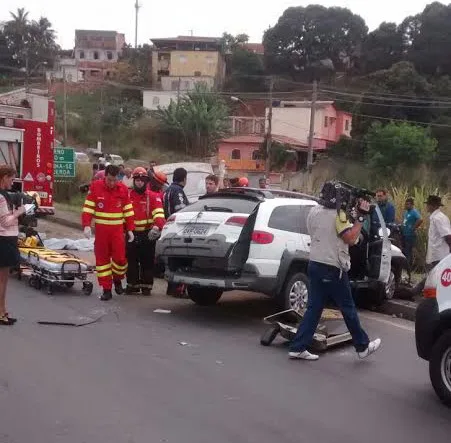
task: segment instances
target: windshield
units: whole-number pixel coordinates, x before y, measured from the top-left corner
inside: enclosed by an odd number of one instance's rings
[[[198,212],[202,211],[221,212],[225,212],[245,214],[251,214],[257,205],[257,201],[247,199],[231,198],[213,198],[202,199],[186,207],[178,212]]]
[[[209,173],[203,172],[188,172],[187,180],[187,184],[184,188],[184,191],[190,201],[190,196],[192,197],[204,195],[206,192],[205,184],[205,180]],[[173,173],[167,175],[168,183],[172,183],[173,179]]]

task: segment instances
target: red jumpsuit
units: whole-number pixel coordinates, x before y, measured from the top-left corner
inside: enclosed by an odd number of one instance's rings
[[[133,231],[135,227],[133,218],[134,214],[127,187],[122,182],[118,182],[114,188],[107,187],[104,180],[97,180],[92,183],[82,211],[82,223],[83,227],[91,226],[93,218],[95,223],[95,240],[94,251],[96,259],[96,269],[99,285],[105,290],[111,290],[113,281],[121,281],[125,276],[127,270],[126,247],[125,243],[124,226],[127,231]]]
[[[127,269],[127,289],[132,292],[143,291],[143,294],[151,291],[153,284],[154,277],[155,247],[155,241],[150,241],[148,235],[153,226],[157,226],[161,231],[165,223],[164,212],[160,195],[147,189],[141,193],[134,190],[130,190],[130,199],[133,205],[135,229],[135,242],[127,244],[128,271]]]

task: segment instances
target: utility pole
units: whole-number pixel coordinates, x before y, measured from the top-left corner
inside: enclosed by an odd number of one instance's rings
[[[25,92],[28,93],[29,89],[29,59],[28,50],[26,50],[25,59]]]
[[[135,49],[137,49],[138,45],[138,18],[140,6],[138,2],[138,0],[136,0],[135,3],[135,43]]]
[[[179,106],[180,98],[181,82],[181,77],[178,78],[177,95],[177,107]]]
[[[67,100],[66,79],[66,73],[64,65],[63,67],[63,117],[64,137],[63,146],[66,146],[67,140]]]
[[[308,192],[312,192],[313,190],[312,172],[313,166],[313,155],[314,133],[315,127],[316,105],[318,93],[318,84],[316,78],[313,82],[312,98],[311,103],[310,121],[310,125],[308,141],[308,155],[307,160],[308,182]]]
[[[267,181],[270,177],[271,163],[270,153],[271,155],[272,135],[272,127],[273,105],[273,93],[274,81],[272,76],[270,76],[269,81],[270,81],[269,88],[269,100],[268,123],[268,127],[266,139],[266,177]]]
[[[314,134],[315,126],[316,106],[318,91],[318,85],[317,80],[314,80],[313,85],[312,97],[311,104],[310,121],[310,125],[308,141],[308,150],[307,167],[310,173],[313,166],[313,154]]]

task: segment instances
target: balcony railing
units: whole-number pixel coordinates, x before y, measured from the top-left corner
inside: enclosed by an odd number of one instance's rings
[[[252,134],[263,135],[265,134],[265,117],[251,117],[231,116],[229,118],[230,130],[233,135],[248,135]]]

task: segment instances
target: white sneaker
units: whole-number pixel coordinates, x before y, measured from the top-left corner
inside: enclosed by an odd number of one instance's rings
[[[367,357],[377,351],[381,344],[381,339],[378,338],[373,341],[370,342],[367,348],[367,349],[362,352],[358,352],[358,355],[360,359],[363,359]]]
[[[289,358],[292,359],[299,359],[304,360],[315,361],[319,359],[319,356],[311,353],[306,350],[302,352],[289,352]]]

